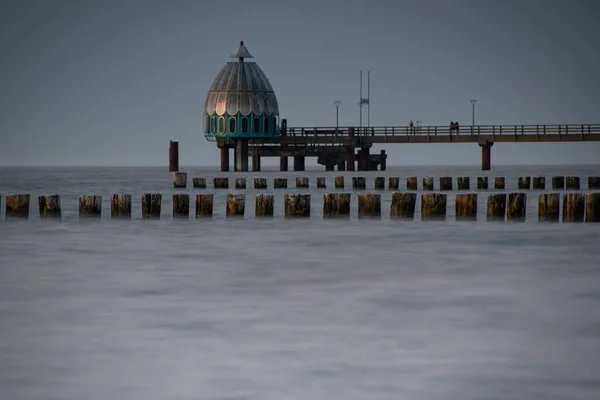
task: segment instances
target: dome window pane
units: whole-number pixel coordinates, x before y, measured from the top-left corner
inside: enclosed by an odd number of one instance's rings
[[[230,117],[229,120],[229,133],[236,133],[236,121],[235,117]]]
[[[214,134],[216,130],[215,125],[215,118],[213,115],[210,120],[210,133]]]
[[[260,119],[257,117],[255,117],[253,123],[253,133],[259,133],[260,131]]]
[[[264,123],[264,133],[266,134],[270,133],[270,124],[269,117],[265,116]]]
[[[225,132],[225,121],[224,117],[219,117],[218,124],[218,133],[220,134],[224,134]]]
[[[241,125],[242,125],[241,129],[243,134],[248,134],[249,128],[249,123],[248,118],[244,117],[243,117],[241,121]]]

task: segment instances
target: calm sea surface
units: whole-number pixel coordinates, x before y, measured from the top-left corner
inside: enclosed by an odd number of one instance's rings
[[[400,176],[401,189],[406,188],[406,176],[429,177],[450,176],[471,176],[472,193],[480,176],[506,176],[507,192],[516,191],[517,176],[545,176],[547,188],[553,175],[581,176],[582,192],[587,192],[587,175],[600,176],[600,166],[496,166],[484,175],[477,167],[392,168],[384,172],[297,172],[223,173],[201,168],[187,168],[189,189],[173,190],[171,174],[163,168],[0,168],[0,191],[3,209],[6,194],[31,193],[31,215],[28,221],[5,221],[2,209],[0,228],[0,398],[9,400],[154,399],[260,400],[357,399],[599,399],[600,387],[600,224],[537,223],[537,191],[528,191],[526,223],[487,223],[484,214],[487,192],[479,191],[479,219],[473,223],[454,221],[454,193],[449,191],[447,221],[420,221],[419,207],[414,221],[389,220],[390,190],[382,191],[382,219],[357,220],[357,198],[353,196],[350,220],[322,220],[322,194],[335,189],[316,190],[316,176],[325,176],[330,188],[336,175],[344,175],[349,193],[352,176],[367,176],[367,191],[372,193],[374,176]],[[254,189],[228,191],[246,193],[246,218],[225,219],[225,190],[212,190],[212,177],[233,177],[246,176],[249,189],[255,176],[268,177],[269,192],[276,194],[274,219],[254,219]],[[171,194],[215,192],[215,216],[209,220],[174,220],[171,216]],[[283,193],[306,192],[313,194],[311,219],[289,220],[283,219]],[[36,195],[60,193],[64,218],[58,222],[39,221]],[[77,196],[85,194],[103,195],[103,215],[101,221],[78,221]],[[110,194],[131,193],[134,200],[132,221],[110,221]],[[161,220],[141,220],[140,194],[150,192],[164,194]],[[290,188],[296,176],[309,176],[311,189],[272,190],[272,177],[288,177]],[[191,177],[207,177],[209,188],[203,191],[191,189]]]

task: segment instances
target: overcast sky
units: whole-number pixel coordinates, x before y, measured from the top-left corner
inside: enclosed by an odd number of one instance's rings
[[[279,0],[210,1],[94,0],[0,0],[0,165],[167,165],[169,140],[179,140],[181,165],[219,165],[218,149],[202,136],[202,113],[207,90],[237,43],[242,39],[272,83],[279,101],[281,118],[287,118],[289,126],[335,125],[335,100],[340,100],[340,125],[358,125],[358,71],[371,71],[371,125],[406,125],[411,120],[446,126],[450,120],[471,124],[471,98],[477,99],[475,118],[479,124],[600,124],[600,1],[504,0],[377,1]],[[496,144],[492,150],[492,164],[565,163],[592,163],[600,161],[600,143],[577,144]],[[432,145],[387,145],[388,164],[481,164],[481,153],[477,144],[440,144]],[[279,163],[273,158],[262,165]]]

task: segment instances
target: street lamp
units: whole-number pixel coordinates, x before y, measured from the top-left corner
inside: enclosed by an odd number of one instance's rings
[[[338,139],[339,117],[339,105],[342,103],[339,101],[334,101],[334,103],[336,107],[336,143]]]
[[[474,124],[475,118],[474,120],[475,110],[475,105],[477,101],[477,100],[474,99],[470,101],[472,105],[472,140],[474,136]]]

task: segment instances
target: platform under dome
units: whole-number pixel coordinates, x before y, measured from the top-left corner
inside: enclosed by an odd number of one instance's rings
[[[239,46],[230,57],[237,58],[238,62],[228,62],[217,75],[211,86],[205,102],[204,115],[204,132],[207,139],[213,141],[220,138],[272,138],[279,135],[279,112],[277,99],[270,83],[262,69],[254,62],[245,62],[244,58],[253,58],[241,41]]]

